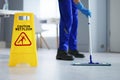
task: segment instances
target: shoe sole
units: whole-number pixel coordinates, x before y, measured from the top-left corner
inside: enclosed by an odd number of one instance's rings
[[[58,60],[64,60],[69,61],[73,61],[75,59],[67,59],[59,58],[55,58]]]

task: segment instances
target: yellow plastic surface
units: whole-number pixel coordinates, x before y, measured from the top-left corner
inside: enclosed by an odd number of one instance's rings
[[[14,16],[14,22],[12,34],[12,39],[10,53],[9,66],[16,66],[18,64],[28,64],[33,67],[37,66],[38,64],[37,52],[36,45],[36,39],[34,25],[34,14],[30,13],[16,13]]]

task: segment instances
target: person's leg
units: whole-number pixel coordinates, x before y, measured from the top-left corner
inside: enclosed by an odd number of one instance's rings
[[[72,0],[72,7],[73,21],[72,26],[70,34],[69,45],[69,49],[72,50],[77,50],[77,36],[78,22],[78,10],[74,2]]]
[[[78,22],[78,10],[75,3],[73,1],[72,3],[72,10],[73,18],[73,22],[70,35],[69,44],[69,54],[70,54],[78,58],[84,58],[84,55],[79,53],[77,49],[77,36]]]
[[[60,34],[59,32],[60,36],[59,34],[60,38],[59,43],[59,48],[60,50],[64,50],[67,51],[68,50],[68,46],[69,42],[68,44],[69,40],[70,32],[72,24],[72,20],[73,22],[72,17],[73,19],[72,14],[72,5],[71,0],[59,0],[59,4],[60,16],[60,23],[59,27],[60,29],[59,30]]]
[[[73,60],[73,57],[68,55],[67,53],[68,49],[69,41],[70,32],[72,24],[73,19],[72,12],[72,2],[71,1],[73,0],[58,0],[59,2],[60,17],[60,21],[59,30],[60,34],[59,32],[60,36],[59,34],[60,38],[59,36],[60,40],[59,38],[59,46],[56,58],[58,59],[65,60]]]

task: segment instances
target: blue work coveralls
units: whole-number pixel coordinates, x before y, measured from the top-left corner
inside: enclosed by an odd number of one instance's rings
[[[59,32],[60,36],[59,43],[59,48],[57,49],[66,51],[71,50],[77,50],[77,35],[78,21],[78,10],[74,2],[72,1],[74,0],[58,0],[59,4],[60,18],[60,23],[59,28],[60,32],[59,30],[60,34]]]

